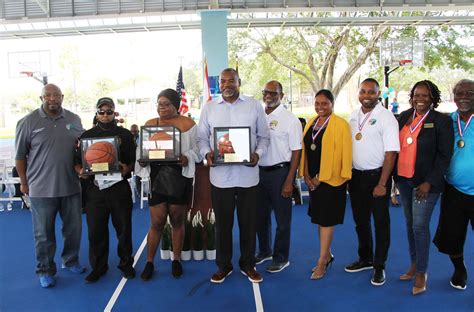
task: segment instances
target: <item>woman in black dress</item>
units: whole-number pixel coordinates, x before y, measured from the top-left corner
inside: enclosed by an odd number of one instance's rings
[[[323,277],[328,266],[335,260],[331,252],[331,246],[335,225],[343,223],[346,203],[346,182],[351,178],[352,170],[352,148],[351,133],[349,125],[343,118],[333,114],[334,100],[333,94],[328,90],[317,91],[315,98],[315,110],[317,115],[310,120],[305,127],[300,172],[304,174],[304,179],[310,191],[310,200],[308,214],[311,218],[311,222],[318,225],[318,229],[320,244],[320,254],[317,264],[312,273],[311,279],[319,279]]]

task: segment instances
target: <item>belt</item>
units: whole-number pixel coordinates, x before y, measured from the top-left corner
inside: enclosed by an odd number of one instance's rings
[[[290,166],[290,162],[284,162],[271,166],[259,166],[260,169],[267,172],[270,171],[276,170],[282,168],[288,167]]]
[[[371,175],[381,173],[382,169],[382,167],[378,168],[369,170],[361,170],[353,169],[353,172],[362,175]]]

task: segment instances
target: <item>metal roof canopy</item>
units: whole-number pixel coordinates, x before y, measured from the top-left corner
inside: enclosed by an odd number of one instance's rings
[[[474,25],[474,0],[321,0],[213,0],[207,1],[191,0],[20,0],[0,0],[0,39],[29,38],[79,35],[167,30],[200,29],[199,11],[211,9],[229,10],[228,28],[320,26],[370,26],[383,24],[396,26],[419,25]]]

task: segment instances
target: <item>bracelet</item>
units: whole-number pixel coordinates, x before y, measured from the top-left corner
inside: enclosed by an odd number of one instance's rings
[[[386,185],[385,185],[378,183],[378,185],[383,187],[386,188]]]

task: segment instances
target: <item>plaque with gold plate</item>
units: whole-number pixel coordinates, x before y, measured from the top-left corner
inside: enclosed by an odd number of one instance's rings
[[[139,161],[144,162],[177,162],[181,154],[181,133],[179,129],[173,126],[142,126],[140,130],[140,156]]]
[[[216,165],[241,165],[250,163],[251,147],[250,149],[251,136],[250,127],[215,127],[213,135],[214,141],[214,156],[213,163]]]
[[[120,173],[119,158],[119,137],[102,137],[100,138],[84,138],[80,140],[80,145],[82,160],[83,174],[88,175],[108,173]]]

